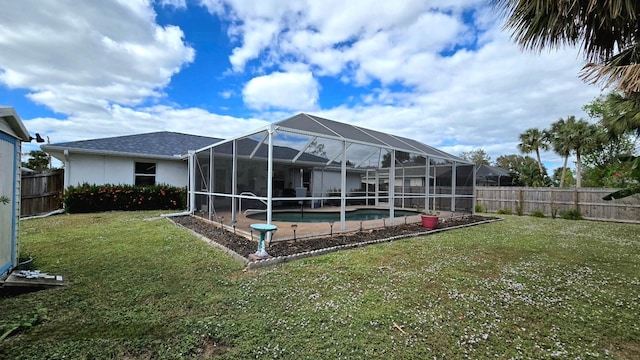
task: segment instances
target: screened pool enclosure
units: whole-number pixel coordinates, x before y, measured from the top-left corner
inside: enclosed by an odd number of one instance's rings
[[[474,208],[474,165],[464,160],[414,140],[334,121],[303,113],[254,131],[243,136],[223,141],[189,154],[190,183],[189,190],[190,209],[201,216],[231,226],[247,221],[273,223],[273,213],[281,211],[298,212],[302,215],[332,210],[339,214],[331,223],[332,231],[347,231],[348,212],[355,209],[369,208],[382,210],[385,225],[392,225],[401,220],[407,222],[406,212],[401,219],[395,215],[395,211],[406,210],[418,211],[426,208],[453,215],[472,213]]]

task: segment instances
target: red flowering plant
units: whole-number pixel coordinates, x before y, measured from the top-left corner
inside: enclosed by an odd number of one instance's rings
[[[605,200],[621,199],[632,195],[640,193],[640,157],[630,157],[626,160],[632,161],[630,176],[631,174],[631,183],[624,188],[615,192],[609,194],[602,198]],[[616,173],[614,176],[618,179],[622,177],[620,173]]]
[[[119,211],[154,210],[167,210],[184,209],[186,205],[186,194],[185,189],[166,185],[160,185],[141,187],[129,185],[91,185],[86,183],[78,186],[71,186],[65,190],[64,201],[66,211],[72,213],[80,213],[110,211],[119,210]]]

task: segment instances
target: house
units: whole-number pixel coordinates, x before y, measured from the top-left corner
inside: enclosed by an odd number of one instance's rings
[[[154,132],[140,134],[78,141],[44,145],[40,148],[62,162],[65,170],[64,187],[75,186],[85,183],[94,184],[118,184],[141,185],[165,184],[181,187],[188,186],[188,164],[185,157],[187,153],[223,141],[218,138],[171,132]],[[311,173],[307,171],[302,175],[297,171],[290,174],[278,172],[276,178],[280,195],[295,193],[295,187],[309,186]],[[327,158],[307,153],[298,155],[298,151],[286,146],[275,146],[273,155],[285,163],[298,156],[300,162],[313,166],[327,163]],[[237,144],[237,153],[243,156],[267,157],[268,146],[253,139],[244,139]],[[265,189],[255,186],[253,172],[247,172],[238,185],[241,191],[261,194]],[[224,177],[231,169],[231,160],[222,160],[218,164],[218,174]],[[329,179],[324,189],[325,195],[332,187],[338,187],[341,182],[331,183],[331,170],[326,170],[325,174]],[[224,158],[231,159],[233,151],[231,147],[222,147],[219,151]],[[354,189],[359,188],[359,175],[353,173],[351,183]],[[199,171],[208,171],[209,162],[205,161],[200,165]],[[218,189],[224,191],[231,183],[218,182]]]
[[[0,217],[0,281],[18,264],[18,246],[20,206],[21,141],[30,142],[32,139],[14,108],[10,107],[0,107],[0,170]]]
[[[188,183],[188,166],[183,156],[191,150],[195,150],[223,140],[218,138],[163,131],[149,133],[60,143],[40,146],[46,152],[63,163],[65,171],[64,187],[75,186],[85,183],[102,185],[107,184],[145,185],[164,184],[180,187],[186,187]]]
[[[440,207],[444,210],[473,209],[474,179],[473,165],[465,160],[414,140],[302,113],[238,137],[226,140],[208,137],[167,132],[160,132],[45,145],[42,149],[65,164],[65,187],[84,183],[145,185],[161,183],[189,187],[189,211],[199,211],[214,214],[231,209],[235,220],[236,212],[252,210],[270,211],[273,207],[297,205],[316,207],[327,203],[340,204],[344,212],[344,204],[368,204],[391,207],[426,207],[427,202],[431,208]],[[417,166],[412,166],[406,161],[415,161]]]

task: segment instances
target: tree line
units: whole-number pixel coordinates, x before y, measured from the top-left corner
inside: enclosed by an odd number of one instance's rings
[[[615,105],[622,95],[615,91],[597,98],[583,108],[590,117],[597,120],[595,124],[574,116],[558,119],[545,129],[529,128],[519,135],[518,149],[521,154],[500,155],[493,164],[484,149],[479,149],[461,153],[460,157],[478,164],[493,165],[503,168],[511,173],[514,185],[522,186],[591,187],[606,187],[617,188],[629,186],[635,182],[632,172],[632,161],[627,161],[637,153],[637,135],[633,130],[616,128],[611,120],[620,116],[620,110]],[[551,150],[556,154],[563,158],[563,166],[555,169],[550,176],[541,159],[541,152]],[[575,155],[575,173],[568,167],[568,158]],[[535,158],[528,156],[528,154],[535,154]]]
[[[511,32],[512,39],[523,49],[538,52],[551,48],[558,48],[568,45],[580,48],[586,62],[580,75],[584,81],[611,89],[615,92],[595,101],[587,111],[597,111],[602,117],[598,123],[604,130],[605,134],[614,140],[601,144],[600,151],[592,151],[589,143],[582,145],[583,140],[589,140],[599,132],[597,128],[585,126],[578,120],[574,120],[572,126],[580,127],[559,135],[574,137],[548,142],[554,151],[568,153],[572,151],[576,153],[576,186],[582,185],[582,158],[584,154],[585,166],[590,160],[598,171],[608,171],[608,156],[615,155],[620,164],[620,171],[624,170],[622,163],[630,168],[628,183],[623,189],[607,195],[606,200],[626,197],[640,192],[640,156],[620,156],[614,148],[618,146],[615,139],[624,142],[624,138],[630,134],[637,139],[640,135],[640,35],[640,0],[585,0],[563,1],[533,0],[492,0],[493,7],[506,18],[505,29]],[[584,138],[578,138],[580,131],[586,131],[588,136]],[[618,179],[623,178],[623,173],[617,172],[613,176]],[[570,119],[564,119],[565,125]]]

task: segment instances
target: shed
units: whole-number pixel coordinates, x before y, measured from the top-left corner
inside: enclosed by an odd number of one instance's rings
[[[20,205],[21,141],[29,142],[31,138],[15,109],[11,107],[0,107],[0,170],[0,216],[0,278],[2,278],[16,266],[18,261],[18,244]]]

